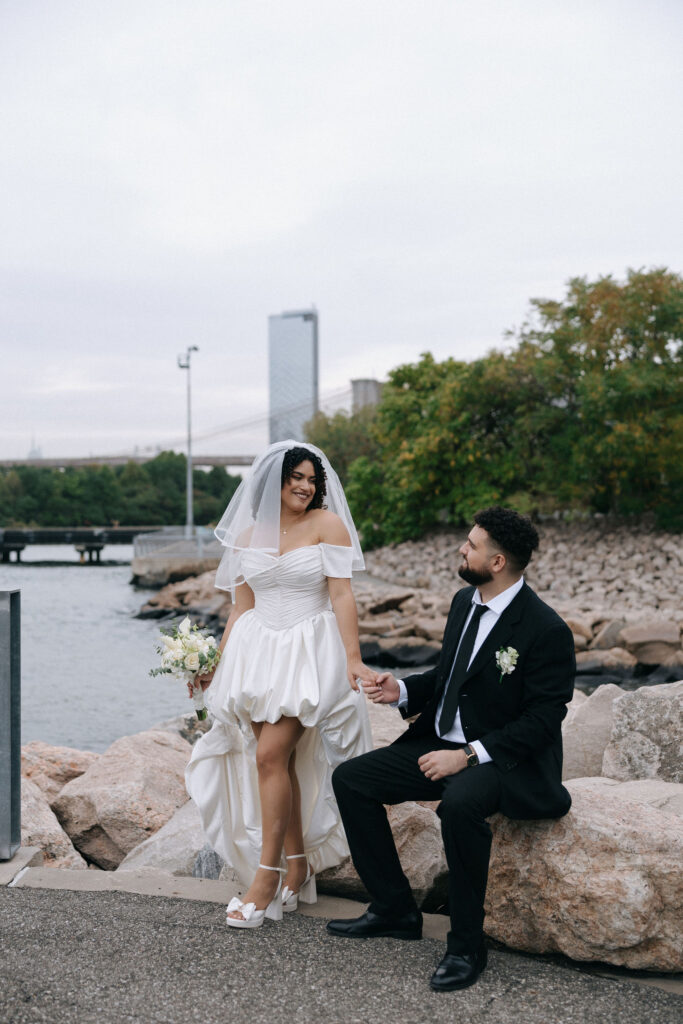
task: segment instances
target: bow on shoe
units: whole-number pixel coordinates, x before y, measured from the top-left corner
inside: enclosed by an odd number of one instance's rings
[[[241,913],[242,917],[247,921],[251,919],[256,908],[254,902],[243,903],[239,898],[233,897],[228,905],[226,909],[226,914],[237,911]]]

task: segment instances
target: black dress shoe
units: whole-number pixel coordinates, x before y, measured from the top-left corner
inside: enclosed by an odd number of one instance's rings
[[[418,911],[395,918],[381,916],[368,910],[362,916],[352,919],[337,919],[327,922],[327,932],[337,936],[356,938],[391,937],[407,940],[417,940],[422,938],[422,914]]]
[[[463,954],[459,955],[446,953],[430,980],[430,987],[436,991],[449,991],[467,988],[475,983],[487,964],[487,948],[482,944],[479,951],[474,954]]]

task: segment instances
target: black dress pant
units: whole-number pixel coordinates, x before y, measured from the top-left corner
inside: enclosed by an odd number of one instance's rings
[[[332,781],[355,867],[372,898],[371,911],[386,916],[402,915],[416,909],[415,901],[398,856],[384,805],[416,800],[441,801],[438,811],[449,872],[449,907],[451,927],[448,937],[448,952],[458,954],[476,951],[482,941],[485,899],[491,843],[491,830],[486,819],[499,809],[500,785],[497,769],[490,763],[470,768],[437,781],[429,781],[419,768],[418,757],[436,749],[456,749],[461,745],[442,740],[434,735],[402,741],[349,760],[335,768]]]

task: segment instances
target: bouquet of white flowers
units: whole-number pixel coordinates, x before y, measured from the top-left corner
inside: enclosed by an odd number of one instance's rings
[[[221,652],[213,636],[206,636],[196,625],[192,626],[188,616],[181,623],[170,631],[161,630],[160,642],[155,649],[161,656],[161,666],[150,670],[150,675],[170,674],[192,685],[194,704],[198,720],[204,720],[207,716],[201,684],[195,681],[196,676],[211,672],[217,666],[221,656]]]

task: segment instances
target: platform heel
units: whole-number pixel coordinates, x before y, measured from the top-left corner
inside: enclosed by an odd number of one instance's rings
[[[237,897],[233,897],[226,909],[226,915],[236,911],[242,913],[242,918],[233,918],[226,916],[226,922],[229,927],[244,928],[256,928],[261,926],[265,918],[276,921],[281,921],[283,909],[282,898],[282,878],[280,877],[275,895],[266,908],[257,910],[253,902],[244,903]],[[282,868],[259,864],[259,868],[274,871],[281,873]]]
[[[310,863],[307,863],[307,872],[305,880],[297,891],[293,891],[286,885],[282,891],[282,909],[284,913],[296,911],[299,901],[304,904],[313,904],[317,902],[317,893],[315,875],[311,870]],[[299,854],[286,857],[287,860],[306,858],[306,854]]]

